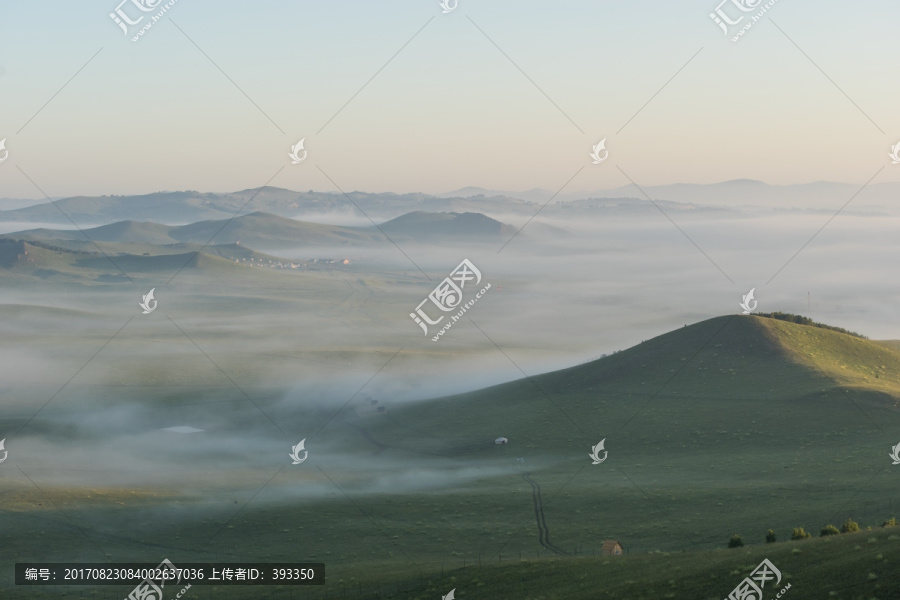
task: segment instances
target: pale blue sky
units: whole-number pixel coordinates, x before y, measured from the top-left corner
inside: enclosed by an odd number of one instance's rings
[[[826,180],[864,183],[884,166],[875,181],[900,181],[900,165],[891,165],[887,153],[900,137],[896,23],[900,22],[900,3],[884,0],[858,5],[828,0],[809,4],[781,0],[737,43],[730,42],[708,16],[718,2],[568,0],[564,3],[460,0],[456,11],[443,15],[436,1],[345,2],[277,1],[258,3],[180,1],[136,44],[127,39],[108,16],[117,1],[93,0],[72,3],[3,3],[0,12],[0,134],[11,156],[0,168],[0,197],[39,197],[22,170],[50,196],[147,193],[160,190],[236,191],[269,183],[290,189],[335,191],[325,172],[344,190],[440,193],[468,185],[499,189],[560,188],[583,166],[568,190],[609,189],[629,183],[623,172],[644,185],[751,178],[779,184]],[[590,164],[590,146],[606,136],[611,159],[601,165]],[[287,153],[304,136],[309,157],[302,165],[291,165]],[[322,128],[381,67],[385,67],[326,127]],[[486,38],[485,34],[524,71],[525,76]],[[223,75],[185,34],[228,75]]]

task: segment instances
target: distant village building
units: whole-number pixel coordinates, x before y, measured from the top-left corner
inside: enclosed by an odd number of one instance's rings
[[[508,439],[504,437],[500,437],[496,439],[495,440],[495,444],[499,445],[508,443]]]
[[[601,554],[606,556],[623,555],[623,548],[618,541],[614,540],[607,540],[603,542],[602,547]]]

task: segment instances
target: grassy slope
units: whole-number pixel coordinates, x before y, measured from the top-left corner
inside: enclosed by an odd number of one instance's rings
[[[800,556],[791,554],[792,544],[707,554],[737,530],[749,541],[760,541],[771,526],[783,540],[799,524],[811,531],[853,515],[864,527],[890,517],[888,500],[897,490],[887,457],[888,439],[879,428],[897,423],[891,376],[865,381],[868,359],[890,370],[897,358],[875,342],[845,340],[844,334],[757,318],[736,316],[713,319],[654,338],[636,347],[592,363],[462,395],[404,407],[389,406],[388,415],[365,419],[344,414],[327,429],[330,442],[344,437],[343,450],[361,455],[360,470],[381,461],[445,458],[461,469],[483,460],[509,465],[506,474],[474,480],[435,492],[385,493],[348,499],[336,489],[330,501],[249,507],[222,530],[231,498],[207,497],[203,519],[160,524],[140,504],[114,511],[90,504],[66,513],[95,535],[125,531],[125,537],[169,548],[172,560],[209,560],[216,552],[239,553],[243,560],[325,560],[334,594],[340,580],[352,588],[411,586],[425,599],[455,587],[459,598],[597,598],[601,584],[609,584],[604,598],[722,598],[766,555],[790,575],[792,597],[819,598],[845,584],[890,571],[898,558],[896,541],[881,539],[889,563],[861,551],[870,533],[802,543]],[[553,542],[570,552],[598,546],[604,538],[618,538],[633,553],[618,563],[575,559],[507,566],[505,556],[536,556],[539,550],[529,488],[519,476],[513,458],[524,457],[534,480],[541,484]],[[71,527],[47,525],[41,537],[27,536],[33,517],[26,522],[5,522],[20,560],[46,558],[53,547],[73,554]],[[146,558],[146,545],[100,537],[104,549],[120,560]],[[504,566],[464,570],[437,582],[443,561],[448,570],[479,555],[493,556],[504,555]],[[590,466],[588,448],[605,436],[611,458],[601,466]],[[361,426],[387,450],[369,457],[375,448],[342,421]],[[346,470],[328,473],[344,489],[352,489],[354,472]],[[662,556],[645,554],[654,548],[702,552]],[[325,481],[313,468],[292,475],[311,481]],[[416,574],[421,570],[437,583],[430,592]],[[872,586],[864,598],[892,596]],[[491,443],[498,434],[511,438],[508,447]],[[199,544],[216,533],[215,548]],[[210,591],[198,588],[196,598],[214,597]],[[284,597],[266,590],[253,598]]]
[[[251,268],[249,258],[259,262],[291,262],[240,245],[224,244],[204,247],[192,244],[174,244],[166,246],[146,246],[153,254],[143,255],[144,246],[126,243],[55,240],[51,242],[31,242],[0,239],[0,275],[11,280],[21,281],[34,280],[50,280],[57,283],[77,283],[127,281],[121,271],[134,278],[168,277],[182,269],[190,272],[216,276],[241,274],[241,284],[248,284],[264,276],[264,270]],[[249,259],[239,264],[236,259]]]
[[[371,594],[362,597],[371,598],[425,600],[439,597],[455,587],[456,598],[488,598],[528,600],[653,600],[666,599],[721,600],[764,559],[768,558],[782,573],[780,586],[766,585],[766,598],[771,598],[790,582],[791,587],[784,597],[796,600],[814,598],[884,600],[900,597],[900,536],[894,527],[797,542],[790,541],[742,548],[700,552],[520,561],[508,559],[501,564],[494,558],[490,566],[472,566],[427,579],[411,577],[399,584],[402,593],[396,593],[397,585],[382,584],[379,595]]]
[[[838,398],[849,380],[838,380],[844,362],[866,371],[859,361],[872,360],[878,365],[900,366],[900,354],[883,348],[875,343],[830,331],[758,318],[719,317],[659,336],[632,348],[590,363],[441,400],[393,410],[387,423],[372,429],[397,442],[407,437],[402,426],[416,429],[409,449],[441,446],[449,434],[458,432],[455,451],[492,451],[483,444],[500,434],[531,448],[558,442],[568,446],[572,436],[587,435],[575,443],[579,449],[598,432],[641,435],[639,426],[682,425],[701,430],[720,429],[730,422],[733,429],[744,429],[745,422],[732,416],[769,410],[786,417],[805,407],[804,402]],[[854,392],[895,393],[896,374],[867,382],[858,374]],[[812,340],[818,343],[809,358],[803,353]],[[839,413],[846,406],[832,405]],[[672,436],[678,428],[669,427]]]
[[[878,340],[880,341],[875,341],[875,343],[882,346],[893,350],[900,351],[900,340]]]
[[[170,233],[173,238],[187,242],[203,242],[215,235],[216,243],[233,243],[238,241],[251,247],[294,246],[312,245],[329,246],[375,244],[384,242],[384,236],[378,232],[371,232],[364,229],[328,225],[298,221],[263,212],[255,212],[226,222],[220,221],[203,221],[173,228]]]
[[[759,320],[774,340],[779,340],[792,359],[825,375],[841,386],[887,393],[896,396],[900,396],[900,353],[888,343],[878,343],[820,328],[805,326],[799,326],[772,319]]]
[[[734,317],[715,318],[659,337],[594,363],[391,412],[381,423],[370,426],[372,437],[389,447],[467,459],[524,457],[543,487],[555,543],[570,550],[580,545],[596,546],[603,537],[621,537],[639,550],[719,546],[734,529],[759,540],[770,526],[784,536],[797,524],[814,530],[852,514],[866,516],[870,523],[886,517],[894,484],[883,469],[888,445],[877,424],[897,423],[891,377],[846,387],[837,377],[844,374],[843,364],[858,365],[866,357],[890,368],[900,356],[871,342],[834,332],[756,318]],[[498,479],[493,487],[486,483],[466,489],[497,517],[492,538],[503,541],[512,510],[483,501],[493,493],[525,494],[525,487],[511,478],[502,485]],[[605,436],[611,455],[604,472],[594,466],[582,471],[588,448]],[[510,445],[498,448],[489,442],[498,435],[510,437]],[[861,414],[857,406],[866,406],[867,415]]]

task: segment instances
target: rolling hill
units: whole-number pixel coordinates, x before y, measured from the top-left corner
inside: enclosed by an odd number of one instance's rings
[[[234,205],[233,215],[239,208],[239,201],[213,203],[210,195],[189,191],[174,192],[158,192],[153,194],[129,196],[72,197],[11,210],[0,211],[0,221],[56,223],[70,225],[72,221],[83,224],[124,220],[151,220],[174,222],[190,221],[206,218],[227,218],[229,205]]]
[[[467,239],[485,242],[499,242],[507,239],[516,233],[516,228],[479,213],[432,213],[417,211],[401,216],[382,224],[380,228],[395,240],[408,239],[419,241],[427,241],[447,239]]]
[[[897,441],[900,353],[885,344],[831,330],[758,316],[733,315],[713,318],[669,332],[596,361],[463,394],[405,403],[379,398],[387,412],[339,410],[297,403],[281,409],[264,404],[300,437],[308,435],[309,463],[266,485],[267,503],[246,502],[266,480],[256,480],[246,495],[179,496],[177,511],[197,510],[187,519],[160,519],[159,497],[151,504],[130,492],[108,497],[112,511],[99,499],[79,507],[78,517],[104,540],[104,550],[123,561],[147,554],[134,538],[161,545],[179,537],[178,555],[183,562],[212,560],[213,554],[239,548],[241,561],[283,560],[294,557],[328,563],[329,597],[436,598],[455,588],[458,598],[575,598],[580,599],[723,598],[765,557],[779,567],[792,588],[786,598],[892,598],[898,594],[896,529],[878,527],[893,515],[897,471],[887,453]],[[47,523],[37,537],[31,520],[8,518],[7,537],[25,557],[89,556],[96,548],[62,521]],[[861,532],[805,541],[787,541],[794,526],[813,532],[851,517],[863,527]],[[6,491],[7,502],[42,503],[49,493],[21,481],[21,499]],[[623,558],[599,555],[605,539],[618,539],[628,552]],[[588,449],[602,439],[610,455],[602,464],[592,464]],[[79,497],[59,488],[53,491],[57,508]],[[742,535],[747,547],[729,550],[723,548],[733,533]],[[319,484],[329,493],[306,497],[297,492]],[[26,245],[9,248],[12,256],[36,252]],[[279,599],[277,590],[263,589],[253,597]],[[777,533],[778,543],[763,544],[769,529]],[[203,597],[213,597],[219,589],[203,587]],[[145,402],[159,403],[158,393],[149,393]],[[509,444],[494,445],[497,436],[508,437]],[[132,537],[116,535],[127,524]],[[215,550],[204,541],[216,536]]]
[[[402,408],[403,419],[417,422],[423,438],[439,431],[467,431],[463,439],[493,439],[501,431],[529,440],[556,439],[561,430],[572,430],[575,421],[582,429],[594,425],[606,432],[623,428],[636,415],[644,415],[656,425],[664,412],[711,410],[713,419],[733,421],[734,428],[747,426],[739,418],[728,415],[775,407],[790,412],[809,401],[841,411],[847,406],[842,402],[849,392],[882,410],[893,411],[900,405],[900,353],[887,342],[877,342],[834,331],[757,316],[734,315],[714,318],[666,333],[631,348],[579,366],[543,374],[438,401]],[[483,415],[486,405],[507,416],[502,424],[494,417],[470,420],[472,415]],[[555,418],[553,426],[542,422],[551,413]],[[653,408],[645,412],[638,410],[644,404]],[[678,422],[690,421],[682,415]]]
[[[166,245],[181,243],[204,245],[211,241],[217,244],[240,244],[263,250],[274,250],[292,247],[372,247],[388,243],[385,233],[395,240],[435,241],[453,239],[472,241],[497,242],[514,234],[516,229],[479,213],[437,213],[415,212],[404,215],[381,225],[381,231],[376,227],[345,227],[299,221],[263,212],[255,212],[233,219],[201,221],[186,225],[172,226],[149,222],[122,221],[81,231],[73,230],[38,229],[15,232],[2,237],[50,243],[68,241],[88,244],[92,241],[150,245]]]
[[[82,225],[127,220],[175,223],[228,219],[245,210],[261,211],[291,218],[308,214],[352,213],[359,214],[359,209],[376,220],[393,218],[414,210],[441,211],[495,211],[507,213],[533,214],[538,206],[515,198],[501,197],[472,199],[459,197],[445,198],[419,193],[402,194],[351,192],[347,194],[309,191],[301,192],[268,186],[229,193],[202,193],[195,191],[159,192],[150,194],[128,196],[72,197],[9,210],[0,210],[0,222],[58,223],[67,226],[74,222]]]
[[[714,318],[658,336],[639,345],[586,364],[457,395],[417,403],[387,406],[385,417],[348,419],[349,423],[366,429],[371,450],[386,460],[425,455],[467,464],[494,460],[517,464],[544,490],[544,506],[555,549],[572,555],[579,546],[591,547],[604,538],[623,539],[634,551],[707,549],[721,546],[734,531],[761,541],[769,527],[782,532],[799,525],[812,529],[852,517],[872,522],[890,517],[895,478],[888,455],[900,428],[900,353],[879,343],[834,331],[756,316],[735,315]],[[468,493],[484,495],[479,509],[491,511],[497,523],[511,523],[516,510],[496,498],[528,491],[513,476],[467,485]],[[610,458],[601,465],[591,465],[588,451],[602,439]],[[493,439],[506,436],[508,444],[495,446]]]
[[[540,210],[543,214],[560,216],[559,209],[567,203],[571,204],[565,213],[571,214],[573,209],[606,213],[632,211],[635,199],[646,203],[646,198],[631,186],[607,190],[556,193],[538,189],[521,192],[498,191],[470,187],[439,195],[351,192],[347,194],[309,191],[302,192],[267,186],[227,193],[203,193],[196,191],[165,191],[142,195],[120,196],[77,196],[0,211],[0,222],[56,223],[67,226],[73,222],[82,226],[128,220],[174,224],[210,220],[226,220],[245,210],[261,211],[289,218],[303,219],[306,215],[349,214],[360,216],[360,211],[377,221],[393,219],[414,211],[441,212],[479,212],[491,215],[513,214],[530,217]],[[856,185],[831,182],[822,182],[782,186],[749,180],[736,180],[714,184],[679,184],[643,187],[644,192],[665,206],[667,211],[722,212],[723,208],[751,207],[782,211],[787,209],[832,211],[858,190]],[[900,188],[900,183],[871,184],[852,207],[858,212],[890,210]],[[614,203],[598,203],[598,199],[615,199]],[[587,203],[573,202],[587,199]]]
[[[378,232],[366,229],[334,226],[303,222],[267,213],[256,212],[232,219],[201,221],[183,226],[171,226],[148,222],[123,221],[81,231],[69,230],[35,229],[8,234],[11,238],[48,241],[59,240],[85,241],[85,236],[96,242],[111,242],[160,245],[178,243],[205,244],[211,242],[218,244],[238,243],[259,249],[309,246],[369,245],[383,243],[385,237]]]
[[[289,261],[252,250],[237,244],[212,245],[204,247],[191,244],[173,244],[162,247],[153,247],[154,253],[134,253],[122,251],[134,245],[109,242],[90,243],[65,240],[52,243],[41,241],[28,241],[0,237],[0,275],[5,277],[30,278],[56,281],[62,283],[97,281],[108,283],[127,280],[129,276],[170,276],[181,269],[204,274],[223,273],[247,275],[250,266],[275,265],[291,266]]]

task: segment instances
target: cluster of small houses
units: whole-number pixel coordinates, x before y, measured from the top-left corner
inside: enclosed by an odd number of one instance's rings
[[[606,556],[617,556],[623,554],[623,546],[616,540],[605,540],[602,545],[601,551],[601,555]],[[503,445],[508,444],[508,438],[504,437],[499,437],[494,440],[495,445]],[[523,461],[525,459],[517,459],[519,462]]]
[[[245,257],[240,259],[233,259],[237,263],[245,263],[252,267],[262,267],[278,269],[296,269],[309,268],[311,263],[326,264],[331,265],[335,264],[350,265],[350,259],[322,259],[318,258],[305,262],[295,263],[293,262],[287,263],[279,261],[248,258]]]

